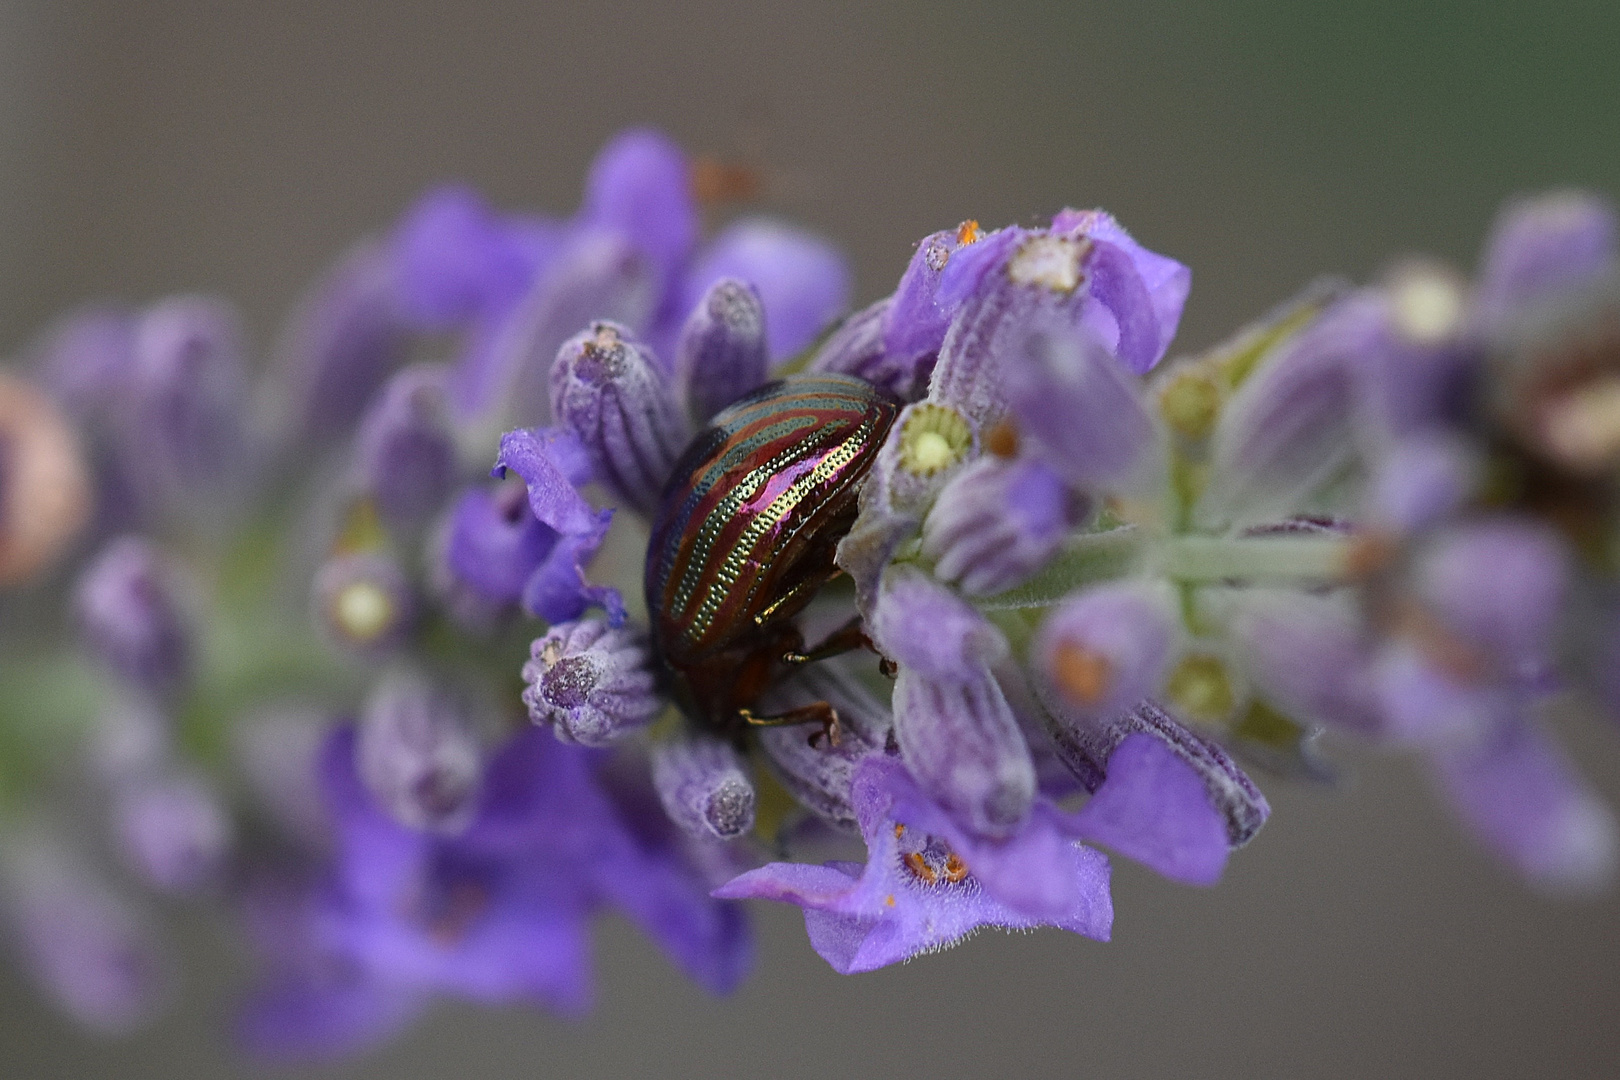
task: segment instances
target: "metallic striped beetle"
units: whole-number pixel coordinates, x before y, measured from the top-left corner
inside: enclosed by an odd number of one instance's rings
[[[754,717],[749,707],[788,666],[844,651],[865,641],[855,621],[808,655],[794,619],[827,581],[839,573],[833,560],[837,543],[855,523],[858,493],[901,406],[871,384],[846,375],[801,375],[767,383],[718,413],[682,454],[661,497],[648,548],[644,583],[655,649],[672,680],[672,694],[694,722],[735,735],[744,725],[820,722],[835,742],[837,714],[824,702],[775,717]]]

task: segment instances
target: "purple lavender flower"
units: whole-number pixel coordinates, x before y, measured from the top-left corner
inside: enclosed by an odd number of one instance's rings
[[[728,899],[761,898],[794,902],[804,909],[811,946],[841,974],[868,971],[954,945],[985,925],[1013,929],[1052,924],[1100,940],[1107,940],[1112,920],[1108,864],[1102,855],[1048,831],[1031,829],[985,860],[1005,880],[1024,879],[1023,870],[1037,875],[1049,896],[1041,914],[1031,915],[998,898],[974,861],[977,847],[960,852],[950,843],[955,832],[898,765],[875,757],[857,771],[851,793],[869,855],[864,869],[845,862],[821,866],[776,862],[743,875],[714,892]]]
[[[407,639],[416,614],[416,600],[397,560],[378,552],[363,551],[335,556],[322,565],[314,580],[314,618],[326,637],[341,649],[359,657],[376,657],[399,649]]]
[[[1059,475],[1042,461],[1028,459],[1013,461],[987,456],[968,465],[945,486],[923,525],[923,554],[935,561],[935,573],[940,580],[954,584],[967,596],[987,596],[1018,585],[1046,564],[1083,519],[1086,500],[1067,486]]]
[[[708,899],[694,870],[677,851],[638,838],[594,784],[583,752],[562,746],[542,731],[523,731],[500,748],[485,770],[478,814],[464,833],[451,839],[404,828],[379,812],[355,772],[355,731],[344,727],[332,735],[322,756],[322,778],[338,833],[338,858],[325,885],[285,899],[274,923],[274,964],[265,992],[250,1001],[243,1025],[264,1052],[299,1055],[349,1049],[391,1032],[425,995],[449,993],[484,1002],[529,1002],[565,1013],[577,1013],[589,1004],[588,918],[604,904],[614,904],[650,933],[682,968],[713,992],[729,991],[748,965],[749,944],[738,911]],[[310,971],[348,971],[338,983],[309,979]]]
[[[114,824],[121,855],[140,878],[155,888],[169,893],[188,894],[219,882],[233,843],[233,826],[221,798],[204,777],[191,771],[169,770],[162,774],[133,777],[122,781],[114,797]]]
[[[583,567],[604,537],[613,512],[593,510],[576,488],[589,476],[589,464],[578,441],[562,432],[519,430],[503,435],[494,473],[501,477],[509,468],[525,480],[529,509],[535,528],[526,523],[519,504],[506,508],[487,496],[465,495],[456,512],[447,557],[453,575],[468,584],[483,581],[487,587],[477,590],[499,604],[510,596],[501,587],[517,582],[524,609],[554,622],[576,618],[590,605],[604,606],[614,626],[624,619],[624,608],[617,590],[588,584]],[[503,561],[492,566],[483,562],[484,553],[492,549],[506,555]]]
[[[670,470],[691,433],[674,392],[658,364],[624,327],[608,322],[595,322],[563,345],[551,370],[551,411],[588,451],[597,477],[628,506],[650,517]]]
[[[658,742],[652,746],[653,779],[663,807],[671,820],[689,834],[704,839],[730,840],[752,831],[755,818],[755,790],[743,760],[731,744],[706,735]]]
[[[361,416],[373,395],[408,353],[407,323],[399,302],[396,263],[388,244],[369,239],[357,245],[307,291],[287,323],[273,353],[271,372],[259,396],[259,406],[287,448],[302,448],[308,440],[323,445],[347,435]]]
[[[185,621],[174,573],[161,554],[142,538],[129,536],[111,542],[82,576],[77,591],[78,608],[88,644],[100,660],[126,682],[154,694],[167,695],[177,690],[188,676],[191,660],[191,635]]]
[[[400,823],[411,828],[453,833],[466,827],[475,811],[483,757],[480,736],[464,702],[414,672],[398,671],[386,676],[373,692],[362,713],[355,746],[357,772],[378,804]]]
[[[360,487],[371,495],[385,520],[401,529],[418,527],[440,508],[457,481],[458,466],[444,369],[419,365],[399,372],[388,382],[362,422],[358,436],[357,465]]]
[[[88,1028],[111,1035],[126,1034],[152,1019],[168,1001],[173,981],[170,965],[148,923],[126,898],[109,888],[82,860],[55,839],[41,837],[9,838],[4,867],[5,908],[22,957],[43,991],[63,1010]]]
[[[675,373],[691,418],[700,425],[726,405],[738,399],[765,381],[768,363],[764,305],[755,286],[735,278],[723,278],[715,282],[696,304],[682,329],[675,356]]]
[[[599,619],[559,623],[531,644],[531,658],[521,672],[527,685],[522,697],[534,724],[548,724],[559,741],[588,746],[605,746],[651,723],[666,706],[656,693],[651,657],[644,635],[628,627],[613,628]]]
[[[1122,713],[1157,692],[1171,660],[1174,635],[1172,607],[1163,590],[1144,583],[1114,583],[1075,594],[1045,620],[1033,651],[1038,671],[1072,707],[1104,718]]]
[[[728,227],[700,254],[687,275],[680,310],[691,311],[714,282],[728,277],[747,282],[758,291],[766,312],[767,339],[771,361],[782,361],[810,344],[823,328],[847,308],[851,289],[850,272],[842,255],[830,244],[807,232],[763,219],[742,220]]]

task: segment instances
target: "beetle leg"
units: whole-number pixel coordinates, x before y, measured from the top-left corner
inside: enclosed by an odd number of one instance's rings
[[[836,747],[841,743],[841,729],[837,711],[829,702],[822,701],[796,707],[774,716],[757,716],[748,709],[739,709],[738,713],[747,725],[758,727],[770,727],[817,723],[821,724],[821,729],[809,736],[809,744],[815,747],[821,738],[826,737],[829,746]]]
[[[863,629],[861,617],[857,615],[848,622],[834,631],[817,646],[810,650],[789,652],[781,659],[789,665],[801,665],[826,659],[861,648],[872,648],[873,644]]]

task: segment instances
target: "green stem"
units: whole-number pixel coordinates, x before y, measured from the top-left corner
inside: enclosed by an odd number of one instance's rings
[[[1210,583],[1230,580],[1288,582],[1307,580],[1330,582],[1344,578],[1352,539],[1344,535],[1288,535],[1281,536],[1235,537],[1180,536],[1168,539],[1158,551],[1162,572],[1169,577],[1187,583]]]
[[[1139,529],[1127,526],[1098,533],[1079,534],[1068,539],[1059,554],[1038,575],[1022,585],[991,597],[976,605],[985,612],[1050,607],[1078,589],[1090,584],[1123,576],[1138,562],[1145,536]]]

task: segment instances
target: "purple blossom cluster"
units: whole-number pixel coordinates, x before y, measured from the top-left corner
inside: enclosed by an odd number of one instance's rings
[[[1106,212],[1063,210],[1042,227],[949,228],[921,240],[892,294],[851,315],[848,267],[821,239],[764,218],[737,219],[705,243],[690,161],[660,134],[634,130],[612,141],[592,166],[580,211],[566,220],[498,212],[465,187],[430,191],[391,229],[352,248],[304,297],[259,374],[231,306],[204,296],[78,311],[39,340],[28,359],[36,384],[0,378],[0,582],[47,582],[6,594],[3,647],[41,674],[0,686],[19,707],[60,722],[77,751],[40,760],[16,795],[27,822],[0,829],[0,885],[20,954],[53,999],[93,1028],[127,1031],[161,1007],[175,980],[151,906],[224,902],[238,913],[263,962],[237,1018],[243,1045],[264,1058],[329,1057],[388,1038],[440,995],[577,1013],[590,1005],[590,919],[618,910],[706,990],[730,991],[752,961],[744,899],[797,904],[813,949],[840,973],[865,972],[955,945],[980,929],[1055,926],[1107,941],[1112,915],[1109,851],[1183,884],[1211,886],[1271,812],[1245,767],[1306,782],[1330,774],[1321,731],[1415,751],[1465,825],[1532,885],[1554,891],[1604,886],[1616,868],[1616,822],[1547,732],[1547,710],[1574,702],[1620,712],[1615,463],[1620,462],[1620,259],[1614,210],[1594,197],[1559,193],[1508,207],[1473,282],[1433,262],[1408,262],[1369,287],[1324,280],[1207,353],[1166,359],[1192,282],[1187,267],[1140,245]],[[647,532],[738,403],[802,372],[855,380],[896,415],[872,444],[853,520],[812,540],[835,552],[835,580],[792,602],[800,651],[739,655],[723,679],[758,690],[733,716],[693,707],[648,581]],[[759,513],[769,500],[739,487],[767,464],[743,459],[730,514]],[[767,494],[799,476],[794,463],[762,481]]]

